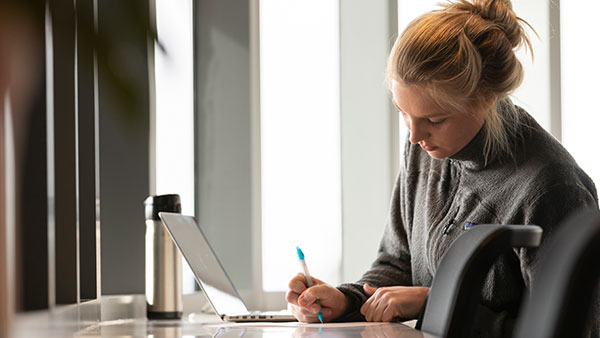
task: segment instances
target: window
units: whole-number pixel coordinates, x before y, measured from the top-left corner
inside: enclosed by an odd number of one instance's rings
[[[595,159],[599,142],[596,137],[598,125],[600,124],[600,109],[595,99],[598,87],[597,80],[600,75],[595,59],[600,52],[600,46],[589,38],[600,32],[600,28],[589,24],[597,19],[592,15],[600,9],[600,2],[588,1],[575,3],[565,1],[561,2],[560,12],[561,16],[561,51],[562,83],[562,113],[563,143],[579,164],[594,181],[597,185],[600,184],[600,163]]]
[[[166,54],[156,46],[155,51],[156,120],[154,128],[156,135],[155,171],[156,195],[178,193],[182,202],[182,214],[193,215],[195,207],[194,196],[194,159],[193,72],[192,5],[191,1],[181,1],[174,3],[167,0],[156,0],[156,17],[159,40],[166,49]],[[182,259],[182,271],[183,293],[189,293],[195,291],[195,282],[189,266]]]
[[[262,240],[263,291],[284,291],[291,276],[299,271],[295,247],[300,246],[304,252],[312,274],[332,284],[339,284],[341,260],[341,196],[339,74],[339,52],[338,1],[262,0],[260,4],[260,75],[261,127]]]

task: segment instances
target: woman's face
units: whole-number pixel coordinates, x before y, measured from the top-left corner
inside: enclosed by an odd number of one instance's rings
[[[413,145],[417,143],[433,158],[440,159],[452,156],[465,147],[479,131],[484,123],[484,111],[475,112],[469,111],[467,106],[463,111],[454,111],[450,108],[441,107],[427,97],[420,86],[405,85],[393,79],[392,84],[393,103],[399,110],[407,127],[411,131],[410,141]]]

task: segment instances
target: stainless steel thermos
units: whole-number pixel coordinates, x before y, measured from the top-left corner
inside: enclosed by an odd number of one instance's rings
[[[160,219],[158,212],[170,212],[181,213],[180,197],[176,194],[168,195],[150,196],[144,201],[146,230],[145,239],[145,289],[147,304],[147,317],[151,319],[180,319],[183,311],[181,283],[181,256]]]

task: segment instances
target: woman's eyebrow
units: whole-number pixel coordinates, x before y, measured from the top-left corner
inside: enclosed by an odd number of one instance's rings
[[[447,116],[451,114],[444,112],[439,112],[437,113],[436,113],[425,116],[425,118],[433,118]]]
[[[431,114],[430,114],[423,117],[421,118],[433,118],[450,115],[450,113],[444,112],[439,112]],[[402,112],[406,112],[395,102],[392,98],[392,102],[396,109],[397,109]]]

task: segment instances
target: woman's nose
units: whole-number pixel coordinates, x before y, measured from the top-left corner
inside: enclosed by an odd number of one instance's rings
[[[419,143],[421,141],[426,139],[427,137],[427,131],[425,127],[420,123],[414,120],[411,120],[406,122],[411,134],[410,137],[410,142],[413,144]]]

